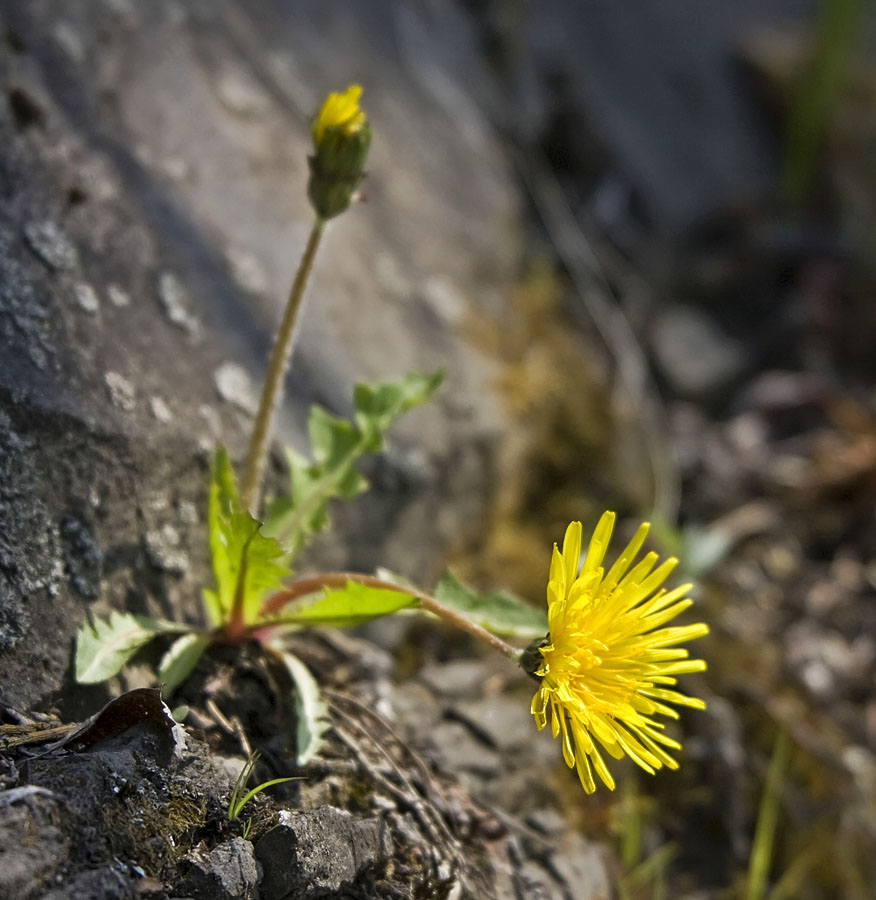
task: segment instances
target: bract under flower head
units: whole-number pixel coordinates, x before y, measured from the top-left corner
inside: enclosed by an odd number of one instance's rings
[[[318,149],[323,140],[327,129],[340,127],[345,136],[349,136],[362,128],[366,121],[365,113],[359,108],[359,102],[362,92],[362,86],[353,83],[343,92],[329,94],[313,121],[312,126],[312,133],[315,147]]]
[[[691,605],[688,583],[668,591],[661,586],[677,563],[673,557],[658,565],[658,555],[650,552],[634,565],[650,526],[645,522],[606,573],[602,565],[615,521],[614,513],[605,512],[597,525],[581,564],[582,524],[575,521],[568,526],[561,553],[554,545],[547,591],[549,633],[547,643],[538,648],[543,660],[534,673],[542,680],[530,707],[540,731],[550,718],[553,736],[562,738],[563,755],[568,767],[575,767],[587,794],[596,789],[593,769],[611,790],[615,786],[599,748],[618,760],[626,755],[651,774],[664,766],[674,769],[679,766],[666,749],[680,750],[680,744],[663,733],[664,724],[653,719],[654,714],[678,719],[678,712],[668,704],[703,709],[706,703],[671,689],[678,675],[705,670],[704,660],[690,660],[688,650],[674,646],[709,633],[706,624],[661,627]]]

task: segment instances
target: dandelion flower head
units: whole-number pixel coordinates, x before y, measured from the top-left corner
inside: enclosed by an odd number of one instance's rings
[[[541,657],[533,674],[542,680],[530,708],[540,731],[550,719],[553,737],[561,737],[565,763],[576,770],[587,794],[596,791],[594,771],[611,790],[616,786],[603,758],[603,751],[617,760],[626,755],[651,774],[662,767],[679,768],[668,750],[679,750],[681,745],[663,732],[665,726],[653,716],[680,717],[672,705],[704,709],[705,703],[673,689],[678,675],[702,671],[706,668],[704,660],[693,660],[679,644],[709,633],[705,624],[662,627],[691,605],[689,583],[670,590],[660,587],[678,562],[673,557],[658,565],[658,555],[650,552],[634,564],[650,527],[645,522],[606,573],[602,565],[616,518],[608,511],[600,519],[581,563],[582,523],[573,521],[566,531],[562,552],[554,545],[547,590],[549,635],[538,649]]]
[[[312,133],[315,146],[319,147],[325,135],[326,129],[338,127],[342,128],[345,136],[349,136],[360,130],[366,121],[366,115],[359,107],[359,102],[362,92],[362,86],[353,83],[345,91],[338,93],[330,93],[314,118],[312,125]]]

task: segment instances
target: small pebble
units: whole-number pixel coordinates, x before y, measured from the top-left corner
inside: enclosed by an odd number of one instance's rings
[[[191,173],[191,167],[188,162],[184,158],[177,156],[163,157],[160,164],[164,172],[172,179],[176,181],[183,181],[188,178]]]
[[[439,276],[434,276],[427,279],[422,288],[422,298],[437,317],[450,325],[456,325],[460,323],[468,307],[466,300],[455,286],[449,279]]]
[[[155,419],[164,424],[171,422],[173,418],[173,414],[165,401],[160,396],[150,396],[149,401],[150,408]]]
[[[241,72],[233,71],[227,71],[220,76],[216,84],[216,90],[220,103],[230,112],[243,118],[250,118],[262,115],[269,109],[270,104],[268,98],[262,89],[253,81]]]
[[[179,500],[177,508],[180,521],[189,525],[197,525],[200,520],[198,510],[195,504],[187,500]]]
[[[218,394],[223,399],[250,415],[255,415],[258,407],[258,401],[250,377],[244,368],[234,362],[226,362],[217,368],[214,374],[214,379]]]
[[[130,295],[122,288],[115,284],[110,284],[107,289],[107,293],[111,303],[115,306],[121,308],[128,307],[131,302]]]
[[[150,563],[157,569],[173,574],[181,575],[187,573],[189,566],[189,560],[187,555],[179,549],[180,536],[177,530],[170,524],[164,524],[161,529],[149,531],[145,536],[145,544]]]
[[[223,429],[221,417],[215,408],[207,404],[203,404],[199,406],[199,412],[204,421],[212,439],[217,440],[222,437]]]
[[[54,270],[69,270],[76,266],[78,259],[77,251],[69,239],[58,227],[53,221],[45,221],[28,223],[24,228],[24,235],[27,243],[31,250],[50,268]]]
[[[109,390],[110,397],[114,405],[126,412],[132,412],[136,405],[136,393],[134,385],[121,374],[113,371],[107,371],[104,377],[105,382]]]
[[[167,317],[171,323],[190,333],[197,331],[198,324],[187,308],[189,300],[186,290],[174,274],[168,272],[162,272],[158,280],[158,297]]]
[[[61,48],[74,63],[81,64],[85,59],[86,55],[85,46],[81,35],[72,25],[67,22],[60,21],[55,26],[53,34],[54,39]]]
[[[99,311],[100,305],[98,297],[93,288],[88,283],[80,282],[74,285],[73,291],[77,305],[84,311],[90,314],[95,314]]]
[[[251,293],[257,294],[264,293],[268,286],[268,279],[261,264],[255,255],[245,250],[231,247],[227,250],[226,255],[234,278],[243,289]]]

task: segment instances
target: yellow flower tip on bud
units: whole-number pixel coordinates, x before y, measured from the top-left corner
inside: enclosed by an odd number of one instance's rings
[[[366,123],[365,113],[359,109],[359,99],[362,93],[362,86],[353,83],[343,93],[330,93],[312,122],[312,131],[315,148],[318,150],[327,129],[340,127],[347,136],[356,132]]]
[[[363,88],[355,83],[342,92],[329,94],[311,123],[315,153],[309,158],[311,172],[308,188],[308,195],[317,214],[323,219],[329,219],[343,212],[350,204],[365,174],[364,167],[371,141],[371,133],[366,114],[358,107]]]

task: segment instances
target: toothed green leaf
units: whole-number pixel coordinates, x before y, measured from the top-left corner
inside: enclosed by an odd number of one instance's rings
[[[78,630],[75,664],[75,675],[77,682],[84,684],[98,683],[114,676],[139,649],[159,634],[185,631],[185,626],[140,615],[113,611],[108,619],[95,619],[93,624],[85,624]]]
[[[213,467],[210,493],[208,522],[212,564],[216,585],[215,589],[203,591],[205,610],[211,625],[218,626],[228,623],[237,605],[245,623],[250,624],[256,620],[262,598],[267,591],[278,588],[291,571],[284,561],[287,554],[276,540],[263,534],[260,523],[242,508],[231,463],[225,450],[219,449]]]
[[[329,525],[328,503],[333,498],[349,499],[366,490],[369,484],[355,466],[363,455],[382,450],[384,433],[403,414],[430,397],[440,385],[443,377],[440,373],[428,375],[412,373],[395,382],[373,386],[358,384],[354,391],[354,408],[352,420],[337,417],[318,407],[312,407],[308,428],[313,459],[308,460],[292,449],[286,450],[290,474],[290,495],[269,501],[263,533],[281,541],[291,558],[300,550],[311,534],[325,530]]]
[[[354,419],[361,433],[369,437],[379,449],[382,443],[382,434],[400,417],[406,412],[422,403],[435,392],[443,381],[443,374],[439,372],[430,374],[410,373],[396,382],[375,385],[357,384],[354,391]]]
[[[343,588],[331,590],[297,599],[282,609],[277,616],[266,621],[271,624],[279,624],[309,626],[329,626],[344,627],[354,625],[416,605],[417,601],[408,594],[390,589],[377,588],[349,582]]]
[[[448,571],[442,577],[434,592],[435,598],[456,610],[484,628],[498,635],[530,639],[542,636],[548,631],[545,612],[508,592],[502,591],[480,596]]]

